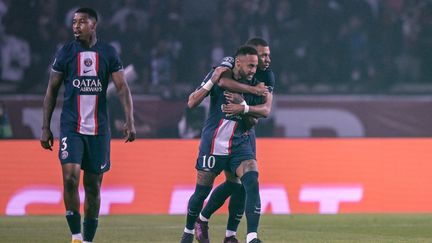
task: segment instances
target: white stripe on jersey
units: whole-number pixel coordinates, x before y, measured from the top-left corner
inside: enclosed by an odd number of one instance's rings
[[[79,53],[78,64],[78,75],[81,76],[97,76],[98,66],[98,53],[91,51],[87,51],[85,52],[81,52]]]
[[[237,126],[237,122],[235,121],[223,119],[219,124],[219,125],[215,131],[215,133],[212,141],[212,145],[211,154],[216,155],[226,155],[230,154],[231,150],[231,141],[234,134],[234,132]]]
[[[97,114],[96,115],[97,109],[97,95],[79,95],[78,100],[78,108],[79,116],[78,127],[77,131],[82,134],[91,135],[96,135],[98,131],[97,132],[98,127]]]

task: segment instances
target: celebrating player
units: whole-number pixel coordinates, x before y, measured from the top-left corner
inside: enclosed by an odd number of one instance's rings
[[[235,243],[239,241],[236,238],[236,232],[244,211],[244,191],[238,179],[233,174],[228,171],[224,171],[226,176],[227,180],[214,189],[206,205],[199,216],[195,224],[195,236],[199,242],[209,242],[208,233],[208,220],[214,212],[222,206],[227,198],[231,195],[228,208],[229,214],[224,243]],[[245,44],[255,47],[258,52],[259,62],[257,70],[254,77],[264,85],[263,87],[267,87],[270,92],[262,92],[265,96],[265,103],[261,105],[250,106],[248,114],[258,116],[269,116],[271,110],[273,95],[272,93],[275,81],[274,75],[270,68],[270,48],[267,42],[263,38],[256,37],[248,40]],[[222,77],[219,81],[218,85],[233,91],[244,93],[253,93],[258,94],[254,88],[259,86],[246,86],[232,80],[228,77]],[[225,106],[223,111],[233,114],[241,114],[244,110],[244,105],[239,105],[244,99],[235,98],[240,99]],[[233,67],[232,57],[225,57],[220,66],[227,66],[231,68]],[[255,131],[253,127],[250,132],[250,140],[252,144],[252,148],[256,151],[255,138]],[[230,93],[225,96],[229,101],[234,101],[235,94]]]
[[[205,199],[209,194],[216,176],[223,170],[229,170],[236,174],[241,180],[245,188],[247,199],[246,212],[256,212],[256,207],[260,208],[260,203],[258,185],[258,174],[256,166],[255,155],[249,140],[248,131],[250,125],[245,123],[245,117],[236,115],[235,116],[227,115],[221,110],[221,106],[226,104],[224,89],[218,86],[212,86],[217,82],[219,75],[223,72],[223,68],[219,67],[213,73],[209,73],[202,84],[201,88],[190,95],[188,105],[192,107],[202,101],[205,96],[210,93],[211,99],[210,114],[204,125],[203,132],[201,138],[200,150],[196,165],[197,173],[197,183],[194,194],[191,197],[188,204],[188,212],[183,236],[181,242],[183,243],[192,242],[194,235],[194,224],[203,205]],[[258,53],[253,47],[247,46],[243,46],[238,49],[235,60],[235,65],[232,71],[232,77],[240,82],[244,82],[250,85],[256,85],[258,82],[253,78],[258,64]],[[247,237],[249,242],[260,242],[257,238],[256,231],[259,219],[259,212],[248,215],[247,219],[252,225],[256,225],[254,232],[250,232]],[[244,97],[249,104],[254,104],[255,100]],[[248,112],[247,107],[250,107],[245,103],[244,115]]]

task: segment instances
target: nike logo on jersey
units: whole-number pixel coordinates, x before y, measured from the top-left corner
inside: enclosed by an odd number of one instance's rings
[[[87,73],[93,71],[91,70],[84,70],[83,73]]]
[[[101,171],[102,170],[105,169],[105,168],[108,164],[108,162],[106,162],[100,166]]]

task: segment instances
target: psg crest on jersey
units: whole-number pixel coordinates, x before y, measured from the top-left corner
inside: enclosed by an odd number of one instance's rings
[[[68,152],[66,151],[62,151],[61,153],[61,157],[62,159],[66,159],[68,156]]]
[[[84,61],[84,65],[88,67],[90,67],[92,64],[92,59],[90,58],[86,58]]]

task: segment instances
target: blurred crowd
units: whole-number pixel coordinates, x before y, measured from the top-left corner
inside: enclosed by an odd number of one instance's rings
[[[236,48],[252,36],[260,36],[269,41],[272,53],[272,68],[276,75],[276,93],[283,94],[320,92],[327,93],[361,93],[388,92],[397,84],[432,84],[432,2],[427,0],[199,0],[149,0],[71,1],[49,0],[0,0],[0,93],[44,93],[52,60],[55,53],[64,43],[72,40],[71,22],[74,11],[79,7],[94,7],[99,12],[98,38],[111,43],[119,52],[125,66],[128,70],[133,94],[154,94],[173,99],[182,97],[200,84],[201,80],[212,66],[217,64],[224,56],[233,54]]]

